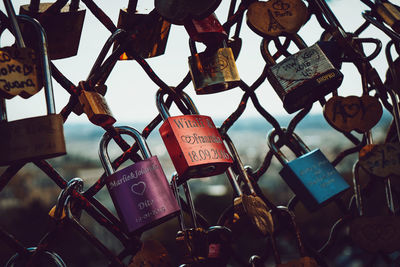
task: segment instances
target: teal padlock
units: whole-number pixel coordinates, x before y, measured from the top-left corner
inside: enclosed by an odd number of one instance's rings
[[[290,162],[287,158],[277,146],[275,140],[279,132],[274,129],[268,133],[268,145],[273,153],[283,166],[280,172],[281,176],[290,188],[309,211],[314,211],[340,195],[351,187],[346,181],[329,161],[319,148],[311,151],[304,143],[297,134],[293,133],[289,140],[292,145],[290,148],[294,146],[300,150],[302,155]],[[282,128],[283,132],[286,132],[286,129]]]

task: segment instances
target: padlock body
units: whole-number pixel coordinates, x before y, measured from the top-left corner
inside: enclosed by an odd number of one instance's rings
[[[400,217],[396,216],[374,216],[370,217],[364,216],[354,218],[350,225],[350,236],[354,243],[363,249],[369,252],[373,253],[382,252],[386,254],[389,254],[399,250],[400,248]]]
[[[197,94],[208,94],[215,93],[231,89],[239,85],[240,79],[233,54],[231,48],[227,47],[228,48],[219,48],[215,53],[204,52],[195,54],[189,57],[188,62],[191,76],[194,87]]]
[[[111,197],[119,217],[124,224],[128,232],[132,233],[136,231],[142,231],[149,229],[170,219],[177,215],[180,209],[169,185],[157,156],[152,157],[136,163],[116,172],[106,178],[106,185]]]
[[[342,82],[343,78],[343,74],[337,69],[333,65],[321,48],[317,42],[312,46],[304,49],[286,58],[282,61],[271,67],[268,71],[268,79],[276,92],[283,102],[283,106],[288,113],[292,113],[308,106],[338,88]]]
[[[93,124],[101,126],[105,126],[114,124],[116,120],[113,116],[109,108],[105,98],[99,93],[94,91],[90,91],[82,90],[78,98],[83,110],[86,114],[88,118]]]
[[[280,172],[280,174],[284,180],[308,210],[313,211],[325,204],[347,190],[350,186],[338,172],[319,149],[315,149],[287,163]]]
[[[144,58],[150,58],[165,54],[165,52],[171,24],[162,18],[163,17],[147,14],[142,14],[137,12],[133,14],[128,13],[126,9],[120,11],[117,27],[125,30],[136,37],[129,42],[129,46],[125,52],[120,56],[120,60],[124,60],[133,59],[133,54],[136,54]]]
[[[19,161],[32,161],[56,157],[66,154],[66,149],[64,137],[62,116],[58,114],[51,114],[49,115],[8,122],[0,122],[0,145],[1,149],[0,158],[0,166],[10,165]]]
[[[45,30],[47,36],[49,56],[51,60],[66,58],[74,56],[77,54],[81,36],[86,10],[79,9],[75,11],[69,11],[69,4],[65,5],[59,12],[41,17],[41,15],[54,3],[40,3],[38,12],[33,12],[29,10],[29,5],[21,5],[19,13],[22,14],[27,15],[38,20]],[[35,45],[38,41],[36,31],[31,26],[26,23],[21,23],[21,31],[28,47],[36,49]]]
[[[189,20],[184,25],[186,30],[192,40],[197,42],[210,43],[216,43],[221,42],[228,37],[227,34],[214,13],[205,18],[200,20],[193,19]]]
[[[159,130],[161,136],[180,179],[180,183],[190,178],[197,178],[216,175],[223,173],[230,165],[233,161],[225,146],[219,133],[213,122],[209,116],[199,115],[181,115],[167,118],[162,125]]]

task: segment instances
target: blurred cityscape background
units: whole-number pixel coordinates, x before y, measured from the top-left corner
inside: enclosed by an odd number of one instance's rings
[[[15,236],[26,246],[35,246],[48,228],[50,221],[46,213],[54,206],[61,189],[38,168],[32,164],[27,164],[17,174],[0,194],[0,218],[1,226]],[[65,133],[68,155],[49,160],[55,169],[67,180],[77,177],[84,179],[85,189],[94,184],[103,172],[98,153],[99,141],[104,131],[89,124],[71,123],[65,125]],[[243,163],[257,169],[262,162],[268,150],[266,135],[271,126],[262,118],[248,118],[239,120],[228,132],[237,148]],[[231,203],[233,195],[230,184],[224,175],[190,180],[189,184],[194,197],[196,208],[211,224],[215,224],[222,211]],[[296,132],[311,149],[320,148],[331,162],[340,152],[353,145],[338,132],[332,129],[321,115],[308,115],[297,127]],[[61,233],[52,247],[66,262],[69,266],[105,266],[106,258],[70,227]],[[335,205],[331,204],[311,214],[306,211],[301,204],[296,206],[296,218],[305,239],[315,248],[319,248],[327,240],[331,226],[342,215]],[[280,177],[279,172],[282,167],[275,157],[269,169],[259,180],[259,184],[267,198],[277,205],[286,205],[293,194]],[[175,234],[178,229],[178,219],[173,219],[165,223],[147,231],[142,235],[142,240],[157,239],[167,248],[173,261],[176,260]],[[344,246],[328,260],[335,266],[363,266],[368,259],[368,254]],[[156,128],[147,139],[152,155],[157,155],[169,180],[174,170],[172,164]],[[123,248],[119,241],[83,212],[82,223],[111,250],[117,253]],[[245,260],[254,254],[261,253],[266,246],[266,241],[249,231],[240,243],[235,242],[235,248]],[[373,130],[373,136],[376,143],[382,142],[392,118],[385,112],[380,122]],[[344,159],[337,167],[338,171],[352,184],[351,169],[358,155],[352,154]],[[116,215],[115,210],[106,188],[103,188],[95,197]],[[13,254],[13,250],[0,241],[0,264],[2,267]],[[109,150],[112,159],[121,153],[114,143],[110,143]],[[146,125],[142,123],[119,123],[115,125],[129,125],[141,131]],[[287,125],[290,120],[290,116],[277,116],[282,126]],[[352,193],[352,188],[343,197],[347,202]],[[292,245],[295,240],[288,237],[286,247]],[[218,127],[223,121],[215,121]],[[356,257],[356,252],[362,254]],[[231,266],[237,266],[233,261]],[[294,248],[294,255],[298,255]],[[294,156],[288,154],[289,158]]]

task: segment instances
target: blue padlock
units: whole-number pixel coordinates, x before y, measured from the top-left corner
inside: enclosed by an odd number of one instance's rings
[[[345,191],[351,187],[338,172],[321,151],[318,149],[311,151],[298,136],[294,133],[290,136],[291,150],[294,145],[301,150],[301,155],[290,162],[287,158],[277,146],[275,140],[278,133],[274,128],[268,134],[268,144],[271,150],[283,166],[280,172],[281,176],[290,188],[309,211],[314,211],[340,195]],[[282,128],[283,132],[286,132],[286,129]]]

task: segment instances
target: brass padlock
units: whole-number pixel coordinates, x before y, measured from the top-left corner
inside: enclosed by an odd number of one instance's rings
[[[231,47],[226,47],[225,41],[223,47],[215,49],[210,49],[211,51],[205,51],[197,54],[197,52],[194,41],[190,39],[190,47],[191,55],[188,59],[189,67],[193,85],[197,94],[210,94],[228,90],[236,87],[240,84],[240,79]]]
[[[171,24],[164,19],[153,10],[149,13],[139,12],[136,8],[137,0],[130,0],[127,9],[120,9],[119,17],[117,27],[124,30],[133,37],[130,41],[126,51],[120,56],[119,60],[124,60],[133,59],[132,53],[145,58],[155,57],[165,53],[166,46],[169,34]],[[116,45],[119,44],[117,40]]]
[[[66,150],[63,129],[63,119],[60,114],[56,114],[54,100],[53,89],[51,77],[51,71],[48,64],[44,63],[49,61],[45,52],[42,56],[43,66],[48,66],[42,70],[43,76],[43,80],[45,84],[45,91],[47,107],[47,115],[8,122],[9,121],[0,121],[0,146],[2,150],[0,154],[0,166],[8,165],[20,161],[32,161],[40,159],[50,158],[66,154]],[[37,29],[41,29],[41,38],[45,40],[45,34],[43,29],[36,20],[27,17],[25,19],[31,23],[36,25]]]
[[[83,110],[91,122],[96,125],[102,126],[106,126],[113,125],[116,121],[111,112],[106,101],[105,97],[100,94],[99,92],[95,91],[90,91],[85,88],[86,86],[83,81],[78,84],[82,89],[78,97],[78,99],[81,105]]]
[[[77,55],[82,30],[85,16],[86,10],[80,9],[79,4],[79,0],[71,0],[71,3],[61,7],[63,0],[58,0],[54,3],[39,3],[39,1],[31,0],[31,4],[20,6],[20,14],[24,14],[36,19],[39,21],[45,30],[48,38],[48,47],[50,58],[51,60],[66,58]],[[27,43],[28,47],[36,48],[37,38],[31,34],[32,30],[29,25],[21,24],[21,31]]]
[[[343,80],[343,75],[332,63],[327,54],[331,57],[338,57],[335,49],[339,51],[334,42],[318,42],[310,47],[307,47],[277,63],[275,61],[268,50],[268,46],[269,40],[263,39],[261,46],[261,50],[266,61],[269,66],[267,77],[272,86],[282,101],[284,109],[289,113],[295,112],[310,105],[319,100],[339,87]]]

